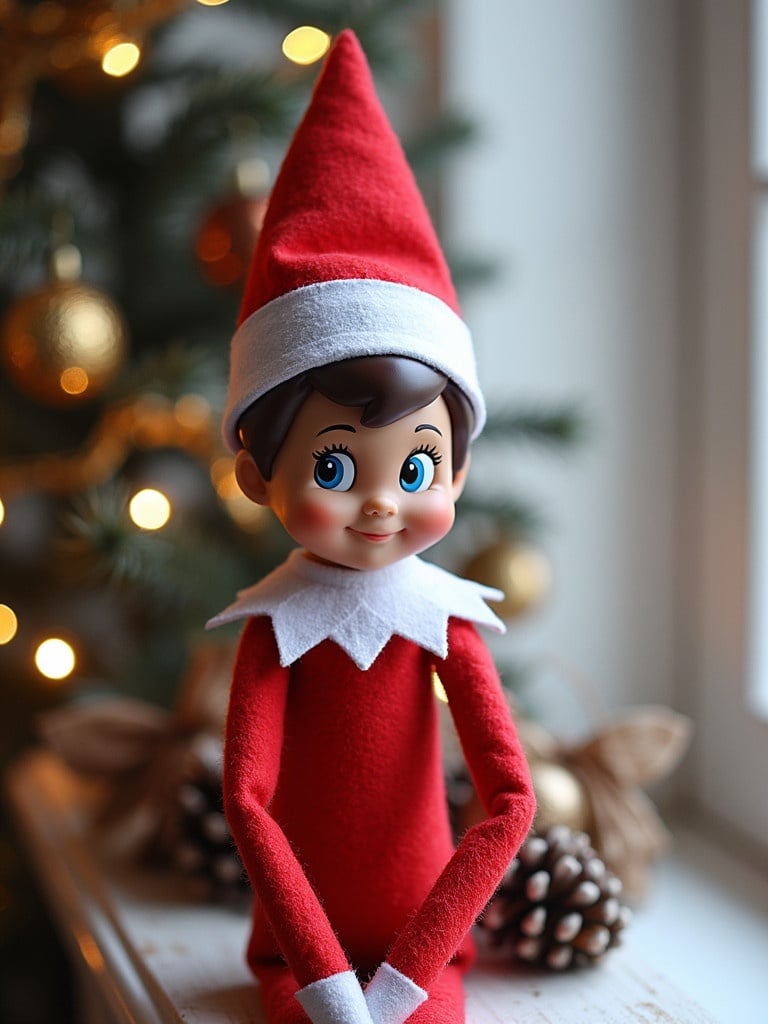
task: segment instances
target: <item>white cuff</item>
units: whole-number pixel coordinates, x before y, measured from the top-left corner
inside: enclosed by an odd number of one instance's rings
[[[296,993],[296,998],[314,1024],[373,1024],[359,981],[352,970],[336,974],[309,984]]]
[[[413,981],[386,962],[382,962],[365,990],[365,999],[374,1024],[401,1024],[428,998],[428,994]]]

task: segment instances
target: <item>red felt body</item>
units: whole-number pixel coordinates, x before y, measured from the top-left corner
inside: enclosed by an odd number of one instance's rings
[[[466,934],[494,890],[530,826],[535,804],[527,767],[490,654],[469,622],[449,621],[449,656],[443,661],[403,639],[394,636],[368,671],[362,673],[333,641],[324,641],[289,668],[281,668],[269,618],[251,618],[242,637],[233,683],[225,748],[224,796],[227,816],[257,897],[248,956],[254,972],[285,959],[299,987],[351,967],[364,979],[384,960],[430,991],[451,957],[472,955]],[[454,853],[448,821],[440,752],[438,715],[430,674],[434,665],[443,683],[469,766],[489,818],[469,830]]]

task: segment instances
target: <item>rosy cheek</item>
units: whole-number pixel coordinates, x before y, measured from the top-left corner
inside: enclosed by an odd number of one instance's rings
[[[313,531],[326,529],[334,526],[338,520],[338,510],[334,510],[333,503],[319,495],[318,498],[305,499],[296,505],[292,519],[295,524],[306,530]]]
[[[441,499],[425,505],[421,509],[419,518],[422,529],[435,536],[443,536],[448,533],[453,524],[455,515],[453,501]]]

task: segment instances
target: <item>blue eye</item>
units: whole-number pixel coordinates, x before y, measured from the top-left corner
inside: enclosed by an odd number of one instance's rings
[[[428,489],[432,483],[435,473],[435,459],[427,452],[420,451],[410,455],[403,464],[400,471],[400,485],[405,492],[416,493]]]
[[[349,453],[339,450],[332,450],[313,454],[316,461],[314,476],[315,482],[323,489],[342,491],[349,491],[354,482],[356,473],[355,461]]]

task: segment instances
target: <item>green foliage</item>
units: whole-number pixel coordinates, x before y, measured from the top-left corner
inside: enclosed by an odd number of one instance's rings
[[[481,499],[475,497],[469,492],[465,492],[460,501],[457,514],[463,519],[474,517],[492,522],[497,529],[517,538],[529,538],[540,534],[546,525],[546,521],[541,511],[525,500],[512,497],[498,498],[485,496]]]
[[[472,119],[458,112],[444,111],[429,124],[421,127],[418,133],[403,143],[404,149],[410,165],[417,176],[444,168],[444,161],[456,151],[472,144],[477,139],[477,125]]]
[[[568,403],[564,405],[547,409],[541,408],[516,409],[504,412],[492,412],[489,416],[482,436],[488,441],[501,440],[508,442],[528,441],[553,447],[563,450],[583,443],[587,440],[589,432],[589,422],[582,408],[572,403]]]
[[[0,202],[0,281],[8,286],[14,268],[27,264],[42,262],[50,244],[51,228],[57,205],[50,198],[28,186],[20,185]]]

